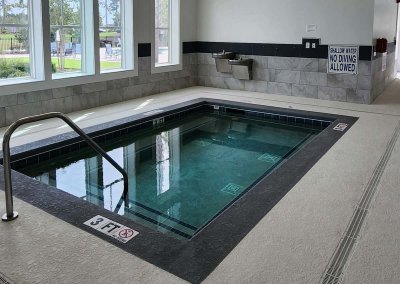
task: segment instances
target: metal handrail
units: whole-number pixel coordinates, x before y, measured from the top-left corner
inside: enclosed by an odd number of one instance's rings
[[[128,198],[128,176],[125,170],[121,167],[91,138],[68,117],[60,112],[51,112],[48,113],[32,116],[19,119],[10,126],[5,133],[3,139],[3,156],[4,178],[5,185],[6,205],[6,213],[2,217],[2,221],[12,221],[18,217],[18,212],[13,211],[13,202],[12,187],[11,174],[10,153],[10,149],[9,145],[12,134],[17,128],[24,124],[52,118],[60,118],[66,123],[86,141],[96,152],[102,156],[109,162],[122,174],[124,181],[124,187],[123,196],[126,201]]]

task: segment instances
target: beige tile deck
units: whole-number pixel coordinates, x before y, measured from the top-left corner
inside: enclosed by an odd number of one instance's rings
[[[400,118],[400,80],[396,80],[373,105],[361,105],[247,92],[195,87],[70,114],[80,127],[86,127],[103,122],[201,97],[206,97],[305,110],[356,116],[361,118],[272,210],[259,223],[207,278],[204,283],[318,283],[343,233],[368,180]],[[21,215],[14,223],[0,223],[0,271],[18,283],[179,283],[183,281],[172,275],[54,217],[17,199],[15,205]],[[400,275],[400,229],[399,154],[400,141],[398,142],[380,183],[378,193],[372,204],[366,223],[344,279],[346,283],[397,283]],[[59,121],[50,120],[21,128],[12,145],[19,145],[70,130]],[[4,194],[0,193],[0,212],[5,211]]]

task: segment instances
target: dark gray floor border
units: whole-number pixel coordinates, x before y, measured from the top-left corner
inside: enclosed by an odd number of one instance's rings
[[[254,110],[279,113],[304,117],[314,117],[330,120],[334,122],[283,164],[261,180],[250,190],[222,213],[198,234],[189,241],[179,240],[124,218],[118,215],[88,203],[67,193],[62,192],[17,172],[12,173],[14,196],[27,202],[67,222],[108,242],[181,278],[193,283],[198,283],[205,279],[234,248],[252,229],[291,189],[311,168],[344,134],[355,122],[358,118],[352,117],[309,112],[210,99],[199,99],[163,109],[161,116],[179,107],[189,107],[203,102],[220,104]],[[125,245],[82,224],[96,215],[101,215],[136,230],[141,233]],[[74,134],[68,133],[12,149],[12,152],[18,156],[34,151],[39,147],[49,147],[60,144],[67,139],[71,140],[77,139]],[[142,114],[85,129],[92,135],[103,134],[122,125],[136,121],[151,118]],[[337,123],[346,123],[350,126],[343,132],[332,130]],[[0,189],[4,191],[4,179],[0,174]],[[4,170],[0,165],[0,171]]]

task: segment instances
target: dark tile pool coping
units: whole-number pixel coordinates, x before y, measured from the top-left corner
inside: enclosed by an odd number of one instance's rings
[[[84,129],[91,137],[98,137],[110,135],[117,130],[121,130],[121,135],[132,125],[144,125],[150,120],[151,126],[153,118],[166,117],[177,109],[184,110],[205,105],[217,105],[223,107],[218,111],[223,111],[225,107],[233,109],[244,109],[262,113],[273,114],[275,119],[289,123],[296,121],[308,124],[318,121],[325,124],[326,128],[309,143],[273,171],[263,178],[250,190],[223,212],[199,233],[187,241],[177,239],[144,226],[82,200],[69,194],[53,188],[15,171],[12,174],[14,196],[43,210],[132,254],[192,283],[198,283],[205,279],[235,247],[255,226],[293,187],[330,148],[348,131],[358,118],[352,117],[264,106],[212,99],[199,99],[163,108],[159,110],[136,115]],[[64,151],[66,145],[71,145],[71,150],[79,148],[82,140],[73,133],[66,133],[11,149],[12,161],[28,161],[29,157],[33,158],[39,151],[48,153],[36,159],[49,159],[54,148]],[[141,233],[129,242],[124,244],[92,229],[82,223],[99,214],[133,229]],[[339,123],[345,123],[350,126],[343,132],[332,130]],[[0,179],[0,189],[4,191],[4,181],[2,173]]]

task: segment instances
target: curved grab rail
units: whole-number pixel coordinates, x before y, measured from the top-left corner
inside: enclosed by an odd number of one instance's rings
[[[4,178],[5,185],[6,205],[6,213],[2,217],[2,221],[12,221],[18,217],[18,212],[13,211],[13,206],[12,183],[11,176],[10,153],[9,143],[12,135],[15,130],[22,125],[25,124],[47,119],[54,118],[60,118],[66,123],[86,141],[96,152],[102,156],[109,162],[122,174],[124,181],[124,187],[123,196],[126,201],[128,197],[128,176],[125,170],[121,167],[91,138],[68,117],[60,112],[52,112],[38,115],[22,118],[13,123],[7,130],[4,135],[3,142],[3,156]]]

